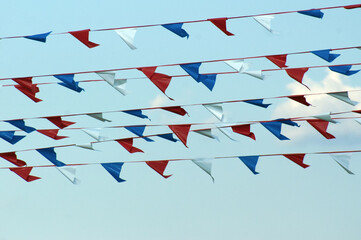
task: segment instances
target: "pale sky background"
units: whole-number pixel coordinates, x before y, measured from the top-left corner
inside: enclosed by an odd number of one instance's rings
[[[361,235],[361,219],[360,154],[354,154],[350,168],[356,175],[350,176],[327,155],[306,155],[305,160],[311,167],[303,169],[282,156],[260,158],[256,169],[261,173],[255,177],[238,158],[214,160],[213,171],[215,182],[190,161],[171,162],[165,172],[173,177],[164,179],[144,163],[124,164],[121,176],[126,182],[118,183],[99,165],[77,167],[78,178],[82,181],[80,185],[73,185],[54,168],[34,168],[31,174],[43,178],[29,184],[8,170],[0,170],[0,208],[0,240],[44,239],[130,240],[235,239],[296,239],[359,239]],[[69,34],[49,36],[45,44],[26,39],[0,40],[0,78],[129,67],[136,67],[217,59],[275,54],[361,45],[359,26],[361,9],[347,10],[326,10],[322,20],[295,13],[276,16],[273,22],[274,35],[270,33],[252,19],[228,20],[228,30],[236,35],[229,38],[209,22],[183,25],[191,37],[183,39],[161,27],[139,29],[135,42],[138,49],[132,52],[113,31],[91,33],[90,40],[101,45],[93,49],[88,49]],[[354,1],[265,1],[218,1],[212,0],[156,1],[23,1],[2,1],[0,9],[0,36],[30,35],[50,31],[56,32],[172,22],[354,4],[359,3]],[[189,77],[173,79],[166,93],[176,100],[171,102],[147,79],[128,80],[127,88],[131,93],[124,97],[104,82],[79,84],[86,90],[79,94],[58,85],[42,85],[37,96],[45,101],[36,104],[13,87],[0,87],[0,120],[50,115],[117,110],[146,107],[156,104],[171,105],[253,98],[261,98],[310,92],[281,71],[267,73],[265,81],[238,74],[218,77],[213,92]],[[307,123],[301,122],[301,128],[284,127],[282,133],[292,141],[280,141],[259,124],[251,127],[258,141],[234,134],[237,141],[232,142],[218,132],[219,142],[193,133],[189,134],[187,150],[180,142],[174,143],[158,138],[152,144],[136,138],[134,144],[146,153],[130,154],[115,142],[96,144],[97,152],[73,147],[57,149],[58,159],[66,163],[114,162],[237,155],[241,156],[274,153],[310,152],[360,149],[361,126],[349,119],[329,126],[328,131],[337,137],[333,140],[326,140]],[[357,109],[361,109],[361,105],[353,107],[325,95],[307,99],[317,107],[309,107],[284,99],[266,100],[274,104],[267,109],[241,103],[225,104],[224,110],[229,122],[273,119],[280,117],[304,116]],[[85,116],[63,118],[77,123],[73,127],[99,127],[115,125],[191,123],[217,120],[205,109],[195,105],[186,109],[191,117],[182,117],[160,110],[144,111],[153,121],[144,120],[122,113],[104,114],[113,122],[103,123]],[[315,92],[360,89],[360,73],[346,77],[322,68],[308,70],[304,82]],[[0,152],[92,141],[88,135],[76,130],[60,130],[59,135],[71,136],[67,139],[56,141],[34,132],[13,146],[2,140],[0,146]],[[325,61],[311,54],[288,56],[288,66],[295,67],[329,64]],[[336,52],[342,54],[333,64],[361,63],[361,50],[353,49]],[[17,154],[30,165],[45,165],[50,163],[34,150]],[[266,59],[251,60],[253,70],[277,68]],[[201,72],[230,71],[224,63],[202,65]],[[124,138],[134,136],[124,129],[108,130],[103,133],[109,137]],[[55,127],[46,120],[27,120],[28,125],[42,129]],[[158,68],[158,72],[174,75],[184,73],[179,67]],[[116,72],[119,78],[143,76],[138,70]],[[74,80],[99,79],[96,74],[77,75]],[[169,131],[166,127],[145,129],[147,134]],[[54,77],[34,78],[34,82],[56,81]],[[0,130],[15,129],[6,123],[0,123]],[[351,99],[361,101],[359,93],[353,93]],[[3,159],[0,167],[12,166]]]

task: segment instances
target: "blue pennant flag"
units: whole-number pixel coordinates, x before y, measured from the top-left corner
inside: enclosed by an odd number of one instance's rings
[[[359,72],[361,70],[350,70],[352,66],[353,65],[345,65],[341,66],[331,66],[328,68],[332,71],[342,74],[349,76],[355,74]]]
[[[124,163],[122,162],[119,162],[115,163],[101,163],[101,164],[105,169],[107,171],[111,174],[113,178],[117,180],[119,182],[125,182],[126,180],[120,178],[120,174],[122,167]]]
[[[15,131],[0,131],[0,138],[1,138],[10,143],[14,145],[15,144],[19,141],[25,137],[26,136],[19,136],[15,135]]]
[[[280,121],[280,122],[291,126],[295,126],[300,127],[300,126],[299,124],[295,122],[290,120],[291,119],[286,119],[280,118],[282,119],[276,119],[276,121]]]
[[[54,147],[49,147],[51,148],[36,149],[37,153],[38,152],[46,158],[52,163],[56,166],[58,167],[67,166],[64,163],[56,159],[56,154],[54,150]]]
[[[149,117],[143,114],[142,115],[142,110],[129,110],[125,111],[122,112],[138,117],[144,119],[149,119]]]
[[[172,133],[167,133],[169,134],[163,134],[157,135],[157,136],[162,138],[173,142],[177,142],[178,140],[174,138]]]
[[[144,137],[143,134],[146,126],[144,125],[140,125],[142,126],[126,126],[125,129],[126,129],[139,137],[141,137],[147,141],[148,142],[153,142],[155,141],[147,137]]]
[[[317,9],[311,9],[313,10],[298,11],[298,13],[314,17],[322,19],[324,15],[323,11],[322,13],[321,10]]]
[[[263,103],[263,99],[256,99],[254,100],[248,100],[244,101],[244,102],[255,105],[260,107],[267,108],[272,104],[265,104]]]
[[[189,38],[189,34],[183,29],[182,30],[183,23],[176,23],[172,24],[167,24],[161,25],[165,28],[179,36],[183,38],[185,37]]]
[[[36,129],[25,125],[25,124],[24,120],[8,120],[10,121],[5,121],[16,127],[26,132],[26,133],[30,133],[34,131],[36,131]]]
[[[199,78],[198,76],[199,82],[201,82],[211,91],[212,91],[216,81],[217,74],[199,74]]]
[[[327,50],[322,50],[312,51],[310,52],[325,60],[328,62],[332,62],[334,60],[338,57],[340,56],[340,54],[336,54],[330,53],[331,50],[329,49],[325,49]]]
[[[242,156],[238,157],[253,173],[254,175],[259,174],[259,172],[256,172],[256,168],[255,170],[259,157],[260,156],[243,156],[241,157]]]
[[[198,82],[200,82],[199,75],[199,69],[202,63],[191,63],[189,64],[184,64],[180,65],[181,68],[189,74],[192,78]]]
[[[75,91],[79,93],[82,91],[84,91],[84,89],[78,86],[79,84],[79,82],[75,82],[74,79],[74,74],[70,74],[66,75],[54,75],[54,77],[58,79],[64,83],[58,83],[58,84],[68,88]]]
[[[285,136],[281,134],[281,128],[282,122],[278,121],[274,121],[272,122],[261,122],[261,126],[262,125],[268,130],[275,136],[280,140],[291,140]]]
[[[50,31],[50,32],[39,34],[27,36],[23,37],[25,38],[41,42],[45,43],[46,41],[47,36],[53,31]]]

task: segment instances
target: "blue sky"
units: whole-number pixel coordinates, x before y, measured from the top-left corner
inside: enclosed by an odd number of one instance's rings
[[[359,171],[361,164],[358,160],[360,154],[354,154],[351,168],[357,175],[349,176],[328,155],[307,155],[304,161],[312,167],[303,169],[281,156],[260,158],[257,169],[261,174],[254,176],[237,158],[215,160],[213,167],[214,182],[190,161],[171,162],[165,172],[174,175],[166,180],[143,163],[125,164],[121,176],[127,182],[118,184],[100,165],[77,167],[78,177],[83,183],[74,186],[53,168],[33,169],[32,174],[43,178],[29,184],[8,170],[0,170],[1,194],[0,240],[37,239],[130,239],[251,239],[358,239],[361,233]],[[209,23],[187,24],[183,26],[191,36],[187,41],[160,27],[145,28],[138,31],[135,43],[138,49],[131,51],[113,31],[91,33],[90,40],[101,45],[90,50],[68,34],[49,36],[46,44],[24,39],[0,40],[0,78],[129,67],[136,67],[217,59],[274,54],[360,45],[360,34],[357,30],[361,9],[349,10],[327,10],[322,20],[298,14],[278,15],[273,22],[274,34],[269,33],[252,19],[228,20],[228,29],[236,35],[229,38]],[[0,36],[28,35],[50,31],[58,32],[172,22],[352,4],[358,3],[353,1],[213,1],[107,1],[10,1],[2,2]],[[170,103],[147,79],[128,80],[127,88],[131,93],[124,97],[104,82],[80,84],[86,91],[80,94],[57,85],[40,86],[38,97],[45,101],[36,104],[12,87],[0,87],[0,120],[9,119],[86,112],[108,111],[151,106],[155,104],[171,105],[278,96],[309,92],[282,72],[269,72],[264,81],[238,74],[219,77],[212,93],[189,77],[173,79],[166,93],[176,100]],[[337,139],[327,140],[305,123],[299,128],[286,127],[283,132],[291,141],[281,142],[259,125],[251,130],[257,134],[257,142],[237,135],[235,143],[218,133],[220,142],[191,133],[189,137],[188,149],[181,144],[158,139],[153,143],[135,139],[135,145],[143,150],[145,154],[130,154],[115,142],[97,144],[97,152],[73,147],[57,149],[58,159],[66,163],[88,163],[243,155],[359,149],[360,126],[350,120],[328,127]],[[264,109],[242,103],[226,104],[224,109],[229,121],[247,121],[320,114],[332,111],[353,110],[350,106],[326,96],[311,100],[316,107],[297,106],[289,100],[274,100],[270,108]],[[190,117],[179,117],[163,111],[148,111],[151,122],[121,113],[106,114],[113,122],[104,124],[86,117],[70,117],[65,120],[77,122],[75,127],[97,127],[114,125],[187,123],[217,120],[206,110],[199,107],[187,107]],[[310,85],[312,92],[360,89],[359,74],[349,77],[344,77],[322,68],[309,70],[304,82]],[[90,137],[76,130],[61,130],[59,134],[71,137],[58,142],[34,132],[14,146],[4,142],[0,145],[1,152],[91,141]],[[323,60],[309,54],[289,56],[288,64],[293,67],[328,65]],[[361,63],[360,50],[345,50],[335,64]],[[19,157],[32,165],[45,165],[49,162],[35,151],[19,153]],[[120,138],[133,136],[124,129],[103,131],[106,136]],[[224,63],[203,65],[202,72],[230,70]],[[254,69],[276,68],[268,60],[250,60]],[[40,119],[27,121],[28,125],[38,128],[54,128],[51,123]],[[123,78],[143,76],[139,71],[117,72],[117,77]],[[171,75],[184,73],[179,67],[170,67],[157,70]],[[75,79],[100,79],[94,74],[86,74]],[[166,128],[146,129],[149,134],[167,130]],[[37,82],[55,81],[52,77],[33,79]],[[1,122],[0,129],[9,131],[10,125]],[[6,161],[2,161],[0,167],[11,166]],[[361,101],[355,93],[353,99]]]

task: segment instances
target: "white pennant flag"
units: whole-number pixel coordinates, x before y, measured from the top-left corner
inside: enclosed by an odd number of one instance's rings
[[[324,115],[320,115],[312,116],[315,118],[326,121],[333,123],[338,123],[338,122],[332,119],[330,114],[326,114]]]
[[[353,106],[356,106],[358,103],[359,102],[353,101],[349,98],[348,93],[347,91],[342,91],[343,92],[326,93],[329,95],[344,102],[349,104]]]
[[[205,129],[203,130],[194,130],[194,132],[200,134],[209,138],[215,139],[219,141],[218,137],[213,134],[212,133],[212,129]]]
[[[361,125],[361,120],[355,119],[354,119],[357,123]]]
[[[96,119],[101,121],[104,122],[110,122],[112,121],[104,118],[103,117],[103,113],[92,113],[90,114],[86,114],[89,116]]]
[[[354,175],[354,173],[349,170],[349,166],[351,157],[351,154],[330,154],[331,157],[335,160],[337,164],[343,168],[348,174]]]
[[[76,169],[73,167],[69,167],[66,166],[62,167],[56,167],[57,170],[59,170],[59,172],[63,174],[66,178],[74,184],[80,184],[80,180],[76,178]]]
[[[224,61],[225,63],[238,72],[242,73],[243,72],[247,70],[250,66],[249,64],[244,62],[245,61],[241,59],[239,60],[232,60]]]
[[[234,141],[238,141],[236,140],[232,137],[233,133],[234,132],[230,130],[230,127],[222,127],[226,124],[224,123],[219,123],[221,124],[217,124],[217,126],[216,126],[219,131],[220,131],[231,140]]]
[[[115,73],[113,72],[97,72],[98,75],[102,78],[109,84],[119,92],[124,95],[128,94],[127,93],[127,91],[125,89],[125,85],[127,81],[126,79],[115,79]]]
[[[219,120],[221,121],[225,120],[222,118],[224,118],[222,105],[221,103],[218,103],[214,104],[203,104],[203,106]]]
[[[82,131],[83,131],[90,136],[96,140],[99,141],[105,140],[105,138],[100,134],[102,129],[100,128],[94,128],[90,129],[82,129]]]
[[[137,29],[135,28],[127,28],[125,29],[121,29],[115,30],[115,31],[122,39],[128,46],[130,48],[133,50],[137,49],[134,45],[134,40]]]
[[[272,33],[273,32],[271,28],[271,22],[274,18],[274,16],[272,15],[267,15],[263,16],[259,16],[253,17],[253,19],[263,26],[265,28],[270,32]]]
[[[76,147],[78,147],[90,150],[96,150],[93,148],[93,144],[91,143],[86,143],[84,144],[76,144]]]
[[[258,70],[254,71],[245,71],[241,73],[243,73],[259,79],[262,80],[264,79],[264,74],[263,76],[262,70]]]
[[[213,159],[200,158],[198,159],[193,159],[192,162],[194,163],[204,171],[211,177],[213,182],[214,182],[214,179],[211,172],[212,170],[212,163]]]

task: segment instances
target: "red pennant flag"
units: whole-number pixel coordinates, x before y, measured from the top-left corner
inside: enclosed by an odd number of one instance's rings
[[[312,105],[308,103],[305,98],[304,95],[300,95],[298,96],[291,96],[287,97],[302,104],[308,106]]]
[[[168,125],[169,127],[174,133],[182,142],[187,148],[186,142],[187,144],[187,139],[191,125],[189,124],[185,124],[181,125]]]
[[[25,161],[18,159],[16,153],[14,152],[8,152],[6,153],[0,153],[0,157],[1,157],[14,164],[15,165],[20,167],[25,166],[27,165]]]
[[[163,74],[159,73],[155,73],[155,71],[157,67],[146,67],[142,68],[138,68],[138,70],[143,72],[164,94],[169,85],[172,78],[173,77]]]
[[[36,99],[35,93],[31,92],[29,89],[25,88],[24,87],[19,85],[15,85],[14,87],[16,88],[24,94],[35,102],[37,103],[38,102],[42,101],[41,99],[37,98]],[[34,86],[36,86],[35,83]]]
[[[179,115],[184,116],[185,114],[189,114],[186,111],[186,110],[179,106],[174,106],[176,107],[162,107],[161,109],[171,112],[172,112]]]
[[[326,121],[319,119],[311,119],[306,121],[312,126],[319,132],[327,139],[331,139],[336,138],[333,135],[327,132],[326,133],[329,122],[327,121]]]
[[[28,182],[32,182],[32,181],[40,179],[40,177],[30,175],[30,173],[33,167],[20,167],[16,168],[9,168],[9,170],[10,170],[22,178],[26,181]]]
[[[227,30],[226,22],[227,18],[215,18],[211,19],[208,19],[208,21],[212,22],[212,23],[228,36],[233,36],[234,34],[228,31]]]
[[[164,175],[164,172],[166,168],[169,161],[165,160],[161,161],[146,161],[146,164],[162,176],[162,177],[167,178],[173,175]]]
[[[287,69],[285,70],[288,75],[292,78],[301,83],[302,83],[303,78],[304,74],[308,71],[308,68],[296,68],[294,69]]]
[[[119,144],[123,146],[129,153],[144,152],[140,149],[135,147],[133,147],[133,138],[128,138],[126,139],[122,139],[116,140]]]
[[[357,114],[361,114],[361,110],[353,110],[352,112],[359,113]]]
[[[62,120],[61,116],[55,116],[53,117],[46,117],[46,119],[47,119],[55,125],[61,129],[65,128],[73,124],[75,124],[75,122],[67,121]]]
[[[350,5],[343,7],[346,9],[350,9],[361,8],[361,4],[356,4],[354,5]]]
[[[284,55],[276,55],[270,56],[266,56],[266,58],[272,62],[280,68],[282,68],[287,67],[286,63],[287,59],[287,54],[282,54]]]
[[[306,154],[284,154],[283,156],[287,158],[300,166],[304,168],[306,168],[310,166],[311,165],[308,165],[304,163],[303,162],[305,155]]]
[[[65,138],[69,138],[66,136],[58,136],[59,129],[45,129],[41,130],[37,130],[38,132],[43,134],[47,136],[56,140],[64,139]]]
[[[42,101],[42,100],[35,97],[35,94],[39,92],[39,87],[38,89],[37,85],[32,83],[32,77],[27,77],[23,78],[17,78],[11,79],[20,85],[15,85],[15,89],[16,88],[27,96],[35,102],[39,102]]]
[[[231,126],[233,132],[249,137],[253,139],[254,140],[256,140],[255,135],[254,133],[250,131],[250,124],[247,124],[243,125]]]
[[[89,41],[89,35],[90,29],[85,29],[87,30],[74,31],[68,32],[72,35],[89,48],[93,48],[99,46],[99,44]]]

